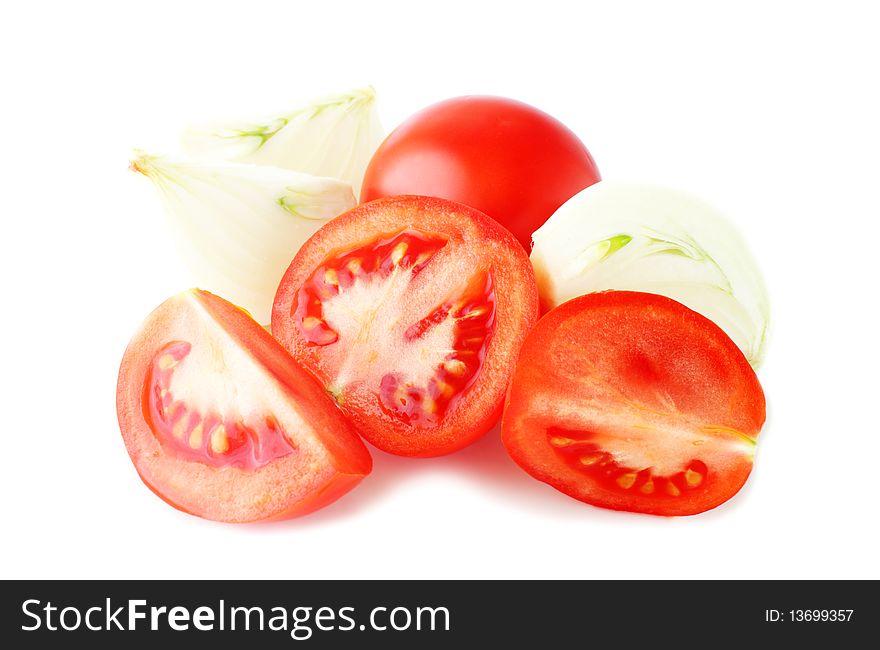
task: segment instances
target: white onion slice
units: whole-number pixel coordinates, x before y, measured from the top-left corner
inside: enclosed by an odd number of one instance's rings
[[[170,228],[180,254],[193,273],[199,287],[215,293],[248,310],[259,323],[268,323],[276,289],[284,272],[303,242],[328,220],[354,207],[356,201],[350,185],[339,180],[314,176],[275,167],[223,162],[215,163],[184,161],[139,153],[131,167],[151,179],[161,194],[168,212]]]
[[[687,194],[659,187],[601,181],[573,196],[534,234],[531,258],[538,280],[542,303],[548,308],[583,294],[605,290],[632,290],[665,295],[704,315],[722,328],[740,348],[753,366],[758,368],[764,356],[769,320],[769,301],[761,274],[749,250],[731,222],[714,208]]]
[[[224,160],[274,166],[319,176],[337,178],[350,184],[357,197],[366,167],[384,135],[376,108],[376,92],[370,87],[317,99],[309,104],[283,114],[261,120],[218,123],[192,127],[185,131],[182,137],[183,150],[190,156],[207,160]]]

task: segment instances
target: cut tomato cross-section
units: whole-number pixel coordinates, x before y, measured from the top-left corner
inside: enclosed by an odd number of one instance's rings
[[[274,414],[253,409],[246,419],[238,409],[239,404],[214,405],[204,412],[192,404],[192,388],[202,382],[195,376],[196,384],[186,380],[177,381],[174,370],[188,357],[193,345],[183,341],[175,341],[164,346],[155,354],[148,382],[147,419],[158,439],[171,453],[215,467],[233,466],[248,470],[255,469],[296,451],[295,441],[282,427]]]
[[[117,389],[117,408],[123,439],[140,476],[153,491],[180,510],[211,519],[235,522],[285,518],[313,510],[342,495],[371,470],[371,460],[366,447],[314,378],[298,366],[270,335],[243,311],[208,292],[193,290],[167,300],[149,316],[129,345],[122,362]]]
[[[664,515],[689,515],[713,508],[736,494],[751,471],[756,440],[765,419],[765,400],[760,384],[744,355],[720,328],[699,314],[666,297],[636,292],[612,291],[585,295],[558,306],[541,319],[525,342],[509,392],[502,423],[502,439],[512,458],[531,475],[582,501],[609,508]]]
[[[382,449],[404,455],[429,456],[455,451],[488,430],[498,417],[512,367],[523,339],[537,316],[536,286],[529,261],[510,233],[477,210],[445,200],[420,197],[391,197],[360,206],[325,225],[300,249],[281,282],[273,310],[272,331],[285,348],[319,378],[366,439]]]

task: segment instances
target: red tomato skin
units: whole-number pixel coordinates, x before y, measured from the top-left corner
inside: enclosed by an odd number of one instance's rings
[[[183,512],[204,518],[231,523],[265,522],[283,520],[307,514],[328,505],[357,485],[372,470],[372,459],[366,447],[313,377],[293,361],[264,328],[254,321],[247,312],[206,291],[194,289],[171,298],[154,310],[142,324],[125,351],[118,375],[116,398],[118,420],[124,443],[140,478],[150,490],[171,506]],[[194,318],[192,314],[182,314],[191,297],[242,344],[242,349],[258,362],[297,404],[301,416],[311,424],[332,458],[332,467],[324,468],[324,476],[315,481],[315,488],[307,493],[298,493],[295,486],[280,483],[275,487],[277,492],[290,495],[286,503],[270,504],[253,512],[226,511],[220,504],[187,503],[185,494],[174,495],[169,487],[156,479],[143,461],[144,457],[159,458],[163,450],[156,441],[145,415],[144,377],[159,344],[165,339],[169,324]]]
[[[753,456],[733,456],[723,472],[714,472],[706,485],[678,500],[659,500],[650,496],[607,489],[585,480],[584,475],[559,461],[546,441],[544,428],[536,430],[533,423],[539,420],[542,426],[565,425],[565,421],[543,416],[527,424],[534,386],[545,385],[564,390],[554,375],[557,369],[565,365],[568,357],[553,352],[552,341],[555,333],[574,321],[587,309],[606,309],[609,317],[605,326],[616,336],[628,339],[639,338],[629,323],[615,322],[614,311],[637,313],[665,315],[679,327],[683,347],[700,344],[706,376],[726,378],[729,383],[720,390],[726,396],[724,400],[712,400],[708,386],[679,391],[683,404],[708,416],[711,421],[725,419],[724,424],[742,432],[755,441],[766,419],[766,404],[763,390],[753,369],[735,343],[713,321],[664,296],[630,291],[607,291],[585,295],[563,303],[542,317],[523,345],[516,370],[510,384],[502,418],[502,441],[510,457],[530,475],[575,499],[604,508],[664,516],[684,516],[697,514],[721,505],[737,493],[745,483],[753,467]],[[578,340],[572,336],[573,347],[568,351],[577,355]],[[645,322],[645,331],[650,338],[650,323]],[[627,384],[627,378],[621,377],[619,387]],[[668,350],[671,357],[676,350]]]
[[[341,406],[360,434],[370,443],[386,452],[409,457],[433,457],[451,453],[469,445],[489,430],[500,418],[508,380],[521,344],[538,317],[539,309],[537,288],[533,270],[527,256],[508,231],[490,218],[471,207],[434,197],[414,196],[394,196],[363,204],[333,219],[316,232],[298,252],[282,279],[274,301],[271,326],[273,335],[293,357],[321,381],[327,378],[319,350],[308,343],[294,325],[291,312],[295,296],[305,280],[328,256],[353,244],[373,240],[379,233],[392,231],[403,226],[447,235],[456,246],[471,246],[470,254],[473,259],[508,260],[492,269],[498,302],[495,331],[476,383],[468,390],[468,399],[431,430],[421,429],[414,436],[412,429],[360,407],[349,409],[350,403]]]
[[[375,153],[366,171],[360,198],[362,203],[387,196],[408,194],[434,196],[469,205],[493,218],[511,231],[527,251],[531,251],[531,236],[567,199],[601,179],[590,152],[573,132],[555,118],[522,102],[494,96],[464,96],[443,101],[428,107],[410,117],[389,135]]]

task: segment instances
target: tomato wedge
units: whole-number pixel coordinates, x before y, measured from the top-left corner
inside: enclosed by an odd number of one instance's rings
[[[717,325],[670,298],[645,293],[612,291],[589,294],[566,302],[543,317],[526,340],[513,377],[502,421],[502,440],[511,457],[532,476],[577,499],[600,507],[661,515],[688,515],[703,512],[728,500],[742,487],[752,468],[756,439],[765,420],[765,397],[756,376],[742,352]]]
[[[178,509],[210,520],[241,522],[287,518],[315,510],[343,495],[370,472],[372,462],[368,450],[318,383],[298,366],[273,338],[244,311],[210,293],[194,289],[170,298],[150,314],[130,343],[122,359],[117,388],[117,410],[121,432],[129,454],[142,480],[159,496]]]
[[[362,205],[328,222],[300,249],[280,283],[272,314],[272,333],[295,358],[316,375],[369,442],[386,451],[406,456],[434,456],[460,449],[487,431],[497,420],[518,350],[539,312],[534,274],[525,252],[509,232],[487,216],[467,206],[436,198],[408,196],[386,198]]]

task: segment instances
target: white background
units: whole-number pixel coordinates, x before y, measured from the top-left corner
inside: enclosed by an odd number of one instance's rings
[[[877,66],[880,55],[872,3],[727,3],[549,2],[408,2],[186,3],[150,1],[134,3],[16,3],[0,19],[2,223],[2,527],[1,577],[284,577],[809,578],[880,578],[877,544],[880,369],[877,316],[880,245]],[[182,125],[209,117],[247,117],[293,106],[317,94],[369,83],[376,87],[386,129],[430,102],[465,93],[503,94],[529,102],[559,117],[584,139],[607,179],[647,181],[689,189],[734,216],[764,269],[771,294],[775,330],[761,375],[770,406],[753,474],[745,489],[729,503],[701,517],[666,519],[604,511],[578,503],[527,477],[506,458],[495,434],[451,458],[417,461],[375,453],[375,470],[358,489],[319,513],[282,524],[235,526],[202,521],[167,507],[139,482],[119,436],[114,407],[117,366],[130,335],[150,309],[190,282],[170,249],[159,199],[148,181],[126,169],[132,147],[167,152]]]

